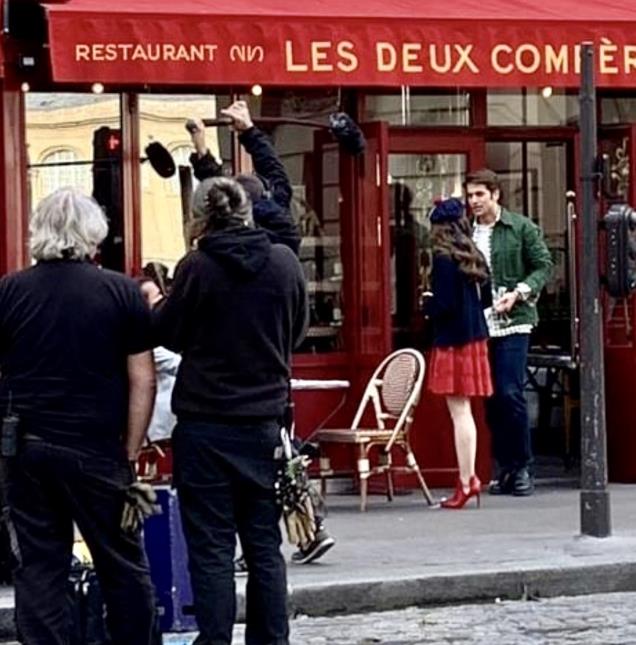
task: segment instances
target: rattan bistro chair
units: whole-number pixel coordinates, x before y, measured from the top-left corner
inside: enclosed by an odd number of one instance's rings
[[[366,510],[369,476],[382,474],[386,476],[388,501],[393,499],[393,482],[392,473],[396,471],[407,471],[416,475],[426,500],[431,506],[434,502],[409,443],[409,433],[413,420],[414,412],[419,400],[425,372],[425,359],[419,351],[412,349],[401,349],[391,354],[383,360],[369,380],[351,427],[347,429],[320,429],[313,438],[320,446],[321,453],[320,464],[321,488],[324,496],[326,492],[326,478],[357,474],[360,490],[362,511]],[[357,469],[343,472],[333,470],[326,449],[331,444],[347,444],[357,446]],[[371,406],[375,421],[373,428],[360,428],[364,414]],[[393,455],[396,449],[401,449],[405,455],[405,466],[394,466]],[[376,462],[371,465],[372,457]]]

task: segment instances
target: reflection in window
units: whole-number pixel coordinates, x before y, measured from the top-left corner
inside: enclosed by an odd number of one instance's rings
[[[36,166],[29,172],[31,201],[35,204],[52,191],[64,186],[77,186],[92,194],[92,179],[93,139],[95,131],[101,126],[119,127],[119,96],[69,93],[39,93],[34,92],[26,94],[26,134],[28,161]],[[56,165],[65,162],[82,162],[87,165]],[[39,166],[44,163],[51,166]]]
[[[298,352],[324,352],[342,349],[342,329],[345,315],[342,302],[343,269],[341,260],[340,191],[339,150],[326,130],[305,126],[281,124],[267,127],[277,152],[285,166],[293,186],[292,214],[303,236],[300,252],[300,259],[307,281],[310,303],[310,325],[306,339]],[[296,92],[266,92],[260,99],[248,98],[253,116],[305,119],[327,123],[328,114],[338,110],[338,94],[332,90],[305,90]]]
[[[36,170],[39,183],[39,194],[46,195],[63,186],[75,186],[90,195],[92,191],[92,178],[90,165],[73,165],[77,162],[81,161],[75,150],[70,149],[58,149],[45,155],[40,161]]]
[[[424,321],[421,311],[420,301],[423,291],[428,290],[429,254],[429,234],[430,226],[428,215],[437,199],[462,195],[462,187],[466,170],[466,154],[389,154],[389,167],[391,251],[391,309],[393,325],[393,348],[412,347],[422,348],[426,342]]]
[[[636,124],[636,97],[605,97],[600,100],[601,106],[601,121],[604,125],[627,124]]]
[[[393,125],[443,125],[466,126],[470,124],[470,97],[467,92],[459,91],[454,93],[426,94],[417,93],[407,86],[403,86],[401,92],[392,94],[367,95],[365,101],[365,121],[379,120],[386,121]]]
[[[577,125],[579,116],[579,105],[578,96],[574,94],[568,94],[561,90],[554,90],[548,87],[541,90],[529,88],[514,92],[506,90],[489,90],[487,97],[487,119],[488,125],[499,126],[554,126]]]
[[[158,176],[146,162],[141,166],[142,182],[141,215],[142,265],[152,262],[157,262],[167,267],[170,272],[186,251],[186,223],[189,218],[190,192],[197,183],[190,171],[189,156],[193,150],[185,125],[187,118],[216,118],[219,109],[229,104],[229,96],[201,95],[140,95],[139,100],[141,156],[144,148],[152,141],[159,141],[172,153],[177,167],[182,166],[186,172],[180,180],[178,169],[176,176],[167,179]],[[231,165],[230,132],[226,127],[206,129],[206,142],[212,154],[227,165]]]
[[[123,208],[121,189],[120,136],[120,96],[115,94],[47,93],[27,93],[26,98],[26,136],[29,171],[28,177],[30,202],[33,206],[49,193],[64,186],[76,186],[95,197],[105,210],[109,223],[109,234],[102,245],[100,259],[103,265],[116,270],[124,270]]]

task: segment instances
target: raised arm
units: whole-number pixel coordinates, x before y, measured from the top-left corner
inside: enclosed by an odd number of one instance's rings
[[[200,181],[208,178],[222,175],[222,166],[214,157],[209,150],[205,138],[205,128],[201,119],[191,119],[187,122],[186,127],[190,133],[194,151],[190,156],[189,160],[192,166],[195,178]]]
[[[262,177],[267,181],[271,197],[278,205],[285,209],[289,208],[292,196],[292,190],[290,181],[286,171],[267,135],[258,128],[254,126],[246,101],[236,101],[228,107],[219,111],[232,119],[234,129],[239,133],[239,140],[252,159],[254,170],[256,174]]]
[[[301,240],[298,228],[293,220],[290,209],[292,190],[289,178],[285,169],[267,135],[254,126],[246,102],[237,101],[225,109],[221,110],[222,114],[231,118],[233,127],[239,134],[239,140],[251,157],[256,174],[266,181],[269,197],[257,199],[254,205],[253,212],[255,224],[265,230],[273,243],[282,243],[298,255]]]

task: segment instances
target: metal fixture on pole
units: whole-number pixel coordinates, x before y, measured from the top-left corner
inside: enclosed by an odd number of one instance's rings
[[[581,155],[582,215],[581,220],[583,261],[580,266],[580,365],[581,397],[581,479],[580,508],[581,534],[595,537],[608,537],[611,532],[609,492],[607,488],[607,461],[604,368],[598,251],[598,234],[599,222],[596,205],[598,182],[596,110],[594,75],[594,49],[592,43],[583,43],[581,51],[580,123]]]

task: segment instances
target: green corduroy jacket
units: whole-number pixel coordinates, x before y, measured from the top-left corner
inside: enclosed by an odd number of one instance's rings
[[[513,290],[521,281],[531,287],[531,293],[527,301],[518,300],[508,315],[511,325],[529,324],[536,325],[538,317],[536,304],[541,291],[551,276],[554,264],[540,228],[525,216],[502,209],[501,214],[494,227],[491,242],[491,257],[493,289],[504,287],[508,290]]]

